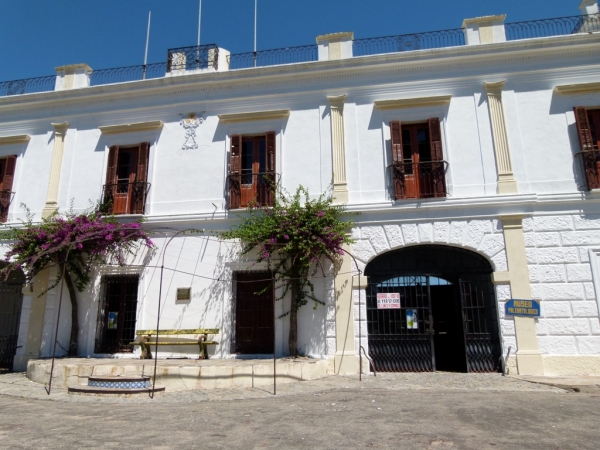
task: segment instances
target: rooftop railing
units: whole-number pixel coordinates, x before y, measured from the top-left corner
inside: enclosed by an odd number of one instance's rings
[[[379,54],[401,52],[458,46],[465,45],[464,31],[461,28],[445,30],[381,37],[357,39],[353,41],[353,56],[363,56]]]
[[[91,73],[90,85],[95,86],[163,77],[175,71],[186,71],[211,68],[218,70],[219,56],[219,48],[214,44],[174,48],[168,50],[166,62],[96,70]],[[380,37],[357,39],[353,41],[353,56],[363,56],[461,46],[465,45],[465,38],[463,28]],[[584,33],[600,31],[600,15],[578,15],[565,17],[506,23],[505,27],[506,37],[508,41]],[[306,45],[227,55],[229,70],[318,61],[318,45]],[[0,82],[0,97],[50,91],[55,89],[56,75],[40,77]]]
[[[310,45],[267,50],[261,51],[228,55],[229,66],[230,70],[288,64],[317,61],[318,59],[318,46],[316,45]]]
[[[506,23],[505,26],[506,38],[510,41],[515,40],[536,38],[585,33],[593,31],[600,31],[600,17],[597,15],[592,15],[580,16],[572,16],[556,18],[542,19],[529,21]]]

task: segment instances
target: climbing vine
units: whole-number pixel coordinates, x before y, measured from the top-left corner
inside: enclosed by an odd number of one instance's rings
[[[317,198],[311,200],[307,189],[300,185],[292,196],[281,189],[277,189],[273,206],[260,206],[250,203],[247,215],[242,217],[242,223],[221,234],[222,239],[238,239],[241,243],[240,256],[257,251],[257,262],[266,261],[278,285],[284,286],[276,300],[282,299],[291,291],[291,309],[283,315],[290,315],[290,326],[289,347],[292,356],[297,356],[297,310],[312,300],[315,308],[323,302],[316,296],[311,278],[320,268],[324,273],[322,264],[325,259],[335,263],[344,255],[343,246],[352,243],[352,239],[345,233],[352,223],[342,218],[348,215],[342,205],[334,205],[331,187]]]

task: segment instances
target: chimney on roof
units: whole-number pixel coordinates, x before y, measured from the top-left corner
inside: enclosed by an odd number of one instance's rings
[[[600,12],[599,6],[597,0],[583,0],[580,5],[579,8],[581,11],[582,15],[592,15],[599,14]]]

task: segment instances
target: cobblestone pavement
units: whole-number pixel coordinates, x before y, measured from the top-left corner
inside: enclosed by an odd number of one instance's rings
[[[549,386],[497,375],[430,373],[426,374],[383,374],[365,377],[363,383],[352,377],[334,376],[318,380],[280,385],[277,397],[264,390],[251,389],[174,392],[155,397],[111,398],[70,395],[57,388],[49,397],[42,386],[28,381],[23,374],[0,375],[0,449],[40,448],[225,449],[299,448],[304,449],[404,448],[411,449],[596,449],[600,440],[600,396],[569,392]]]
[[[357,376],[330,376],[316,380],[281,384],[277,386],[277,396],[286,396],[338,389],[374,389],[397,390],[444,390],[509,392],[514,391],[523,392],[536,391],[555,392],[560,393],[565,391],[558,388],[494,374],[437,373],[381,373],[377,376],[365,375],[360,382]],[[167,391],[162,394],[157,394],[154,400],[145,395],[138,395],[116,398],[70,394],[62,388],[53,385],[50,397],[46,392],[46,388],[40,384],[29,381],[24,373],[0,374],[0,394],[26,398],[67,402],[97,403],[102,402],[134,402],[187,403],[191,402],[264,398],[273,397],[273,386],[243,389],[219,389],[172,392]]]

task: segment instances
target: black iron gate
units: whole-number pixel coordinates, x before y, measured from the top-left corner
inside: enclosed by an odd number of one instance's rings
[[[16,353],[19,328],[22,304],[22,284],[14,284],[0,283],[0,369],[12,369],[14,357]]]
[[[500,370],[499,361],[501,350],[495,294],[491,278],[492,267],[485,258],[467,250],[435,245],[427,245],[399,250],[380,256],[367,266],[365,273],[369,278],[367,289],[367,324],[369,353],[375,362],[378,371],[399,372],[413,372],[443,370],[474,372],[492,372]],[[385,306],[386,294],[397,294],[400,305],[395,305],[391,308]]]

